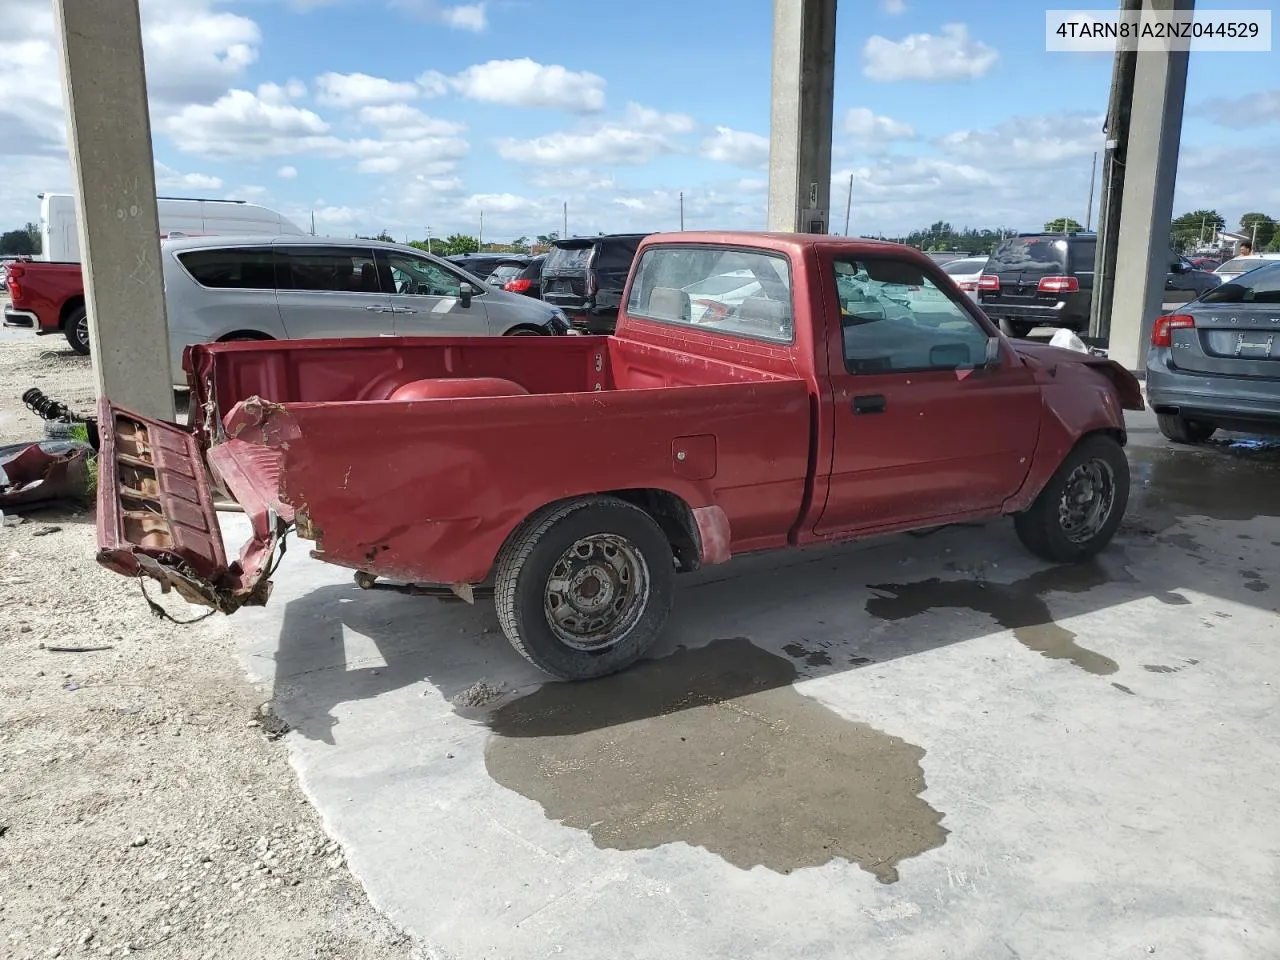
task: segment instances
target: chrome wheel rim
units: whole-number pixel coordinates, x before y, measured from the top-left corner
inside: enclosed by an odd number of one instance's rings
[[[89,336],[87,316],[78,321],[75,332],[77,340],[81,345],[87,347],[89,344]]]
[[[544,609],[548,624],[558,640],[574,650],[598,652],[620,643],[641,619],[647,605],[650,579],[646,561],[638,548],[623,536],[601,533],[579,539],[564,552],[552,567],[544,592]]]
[[[1078,544],[1094,538],[1103,528],[1111,516],[1115,501],[1116,485],[1114,473],[1110,465],[1101,459],[1092,459],[1077,466],[1067,478],[1058,506],[1059,521],[1062,532],[1070,542]]]

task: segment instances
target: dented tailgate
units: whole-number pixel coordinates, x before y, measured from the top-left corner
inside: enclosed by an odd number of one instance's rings
[[[228,563],[201,450],[193,434],[182,426],[147,418],[113,406],[104,398],[99,408],[98,562],[125,576],[147,576],[159,582],[164,590],[174,589],[188,601],[229,613],[242,606],[264,604],[269,593],[269,566],[281,528],[278,518],[260,502],[241,502],[254,530],[239,559]]]

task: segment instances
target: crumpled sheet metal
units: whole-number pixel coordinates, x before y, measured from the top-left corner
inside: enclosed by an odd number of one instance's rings
[[[0,511],[59,501],[77,501],[86,499],[89,488],[90,461],[95,452],[89,444],[72,440],[57,440],[0,447]]]

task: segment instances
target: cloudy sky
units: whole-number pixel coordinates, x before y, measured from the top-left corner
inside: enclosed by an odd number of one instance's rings
[[[771,0],[484,0],[141,0],[158,187],[162,195],[247,199],[273,206],[305,226],[314,211],[318,232],[342,235],[386,229],[398,237],[477,231],[483,210],[486,240],[557,231],[567,201],[570,233],[676,228],[683,190],[686,227],[763,227],[768,154]],[[941,218],[959,225],[1031,228],[1062,214],[1085,220],[1091,159],[1100,142],[1111,68],[1109,55],[1045,53],[1045,4],[1016,0],[842,0],[838,28],[832,222],[841,230],[849,178],[853,177],[852,232],[896,234]],[[1277,53],[1193,54],[1178,182],[1177,210],[1213,205],[1232,220],[1248,209],[1280,214],[1280,180],[1273,173],[1280,122]],[[38,192],[69,190],[65,127],[49,0],[5,0],[0,40],[0,229],[39,218]]]

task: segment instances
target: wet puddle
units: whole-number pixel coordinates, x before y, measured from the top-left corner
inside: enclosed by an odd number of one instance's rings
[[[540,803],[549,818],[588,832],[598,848],[639,851],[678,841],[704,848],[743,870],[761,866],[783,874],[844,858],[887,883],[898,880],[898,863],[944,844],[948,830],[941,826],[942,815],[923,800],[922,749],[864,724],[848,720],[795,690],[796,668],[791,662],[738,637],[644,662],[618,675],[581,684],[551,683],[496,710],[487,720],[493,734],[486,748],[486,767],[495,781]]]
[[[1280,441],[1225,439],[1196,447],[1164,445],[1152,447],[1133,446],[1129,450],[1132,478],[1130,513],[1141,512],[1161,520],[1163,525],[1174,522],[1179,516],[1198,515],[1223,520],[1245,521],[1258,516],[1276,516],[1275,486],[1280,474]]]
[[[1050,568],[1009,584],[980,580],[942,580],[937,578],[905,584],[873,584],[869,587],[883,594],[869,599],[866,604],[867,612],[882,619],[894,621],[910,618],[931,610],[945,608],[966,608],[987,614],[1001,626],[1012,631],[1019,642],[1047,658],[1066,660],[1089,673],[1101,676],[1114,674],[1119,665],[1109,657],[1081,646],[1075,633],[1055,622],[1042,595],[1052,592],[1081,593],[1118,579],[1133,580],[1126,574],[1118,576],[1109,573],[1097,562]]]

